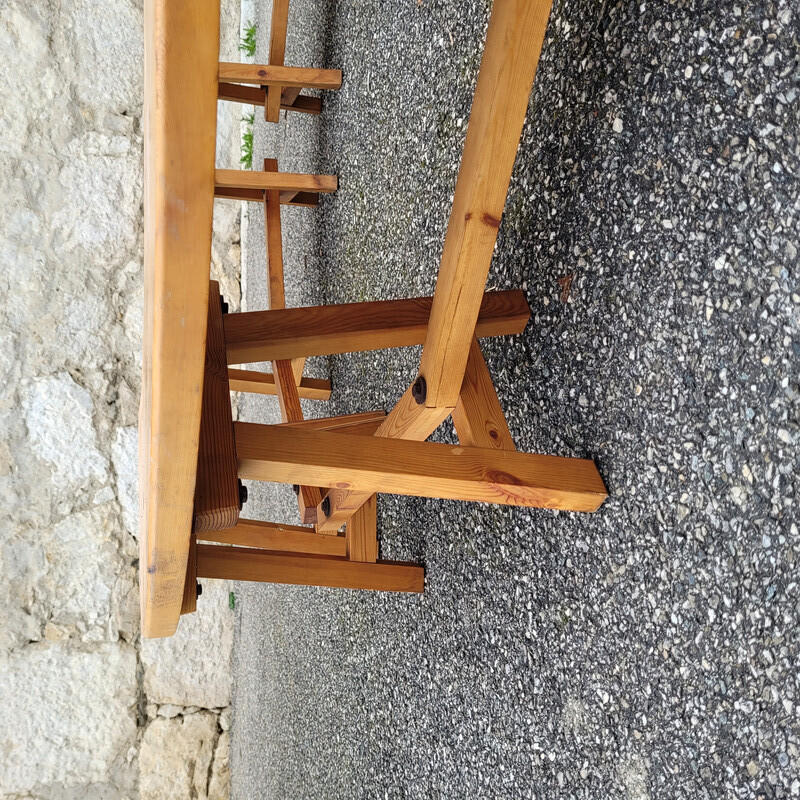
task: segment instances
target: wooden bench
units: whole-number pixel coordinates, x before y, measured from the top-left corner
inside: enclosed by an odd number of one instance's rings
[[[219,0],[147,0],[146,133],[146,288],[144,373],[140,434],[142,631],[147,637],[172,635],[182,614],[196,609],[196,579],[206,577],[420,593],[425,580],[421,565],[378,560],[375,493],[382,492],[594,512],[608,495],[593,461],[516,452],[478,342],[481,337],[521,333],[530,311],[521,291],[485,292],[486,280],[550,8],[550,0],[495,0],[488,31],[434,297],[305,308],[282,308],[282,265],[278,258],[280,192],[326,191],[322,175],[313,184],[280,175],[271,161],[262,173],[222,175],[214,169],[215,104],[220,77],[234,72],[217,63]],[[296,364],[309,356],[423,344],[419,371],[393,410],[317,420],[301,420],[298,397],[323,396],[330,388],[303,382]],[[209,280],[212,199],[231,190],[260,192],[266,215],[271,309],[224,315],[217,285]],[[297,485],[304,515],[317,502],[313,528],[241,519],[241,478]],[[279,426],[232,421],[229,393],[232,388],[279,395],[284,423]],[[451,415],[461,445],[434,444],[424,440]],[[272,375],[243,372],[241,364],[272,361]],[[189,41],[184,34],[190,22],[196,35]]]

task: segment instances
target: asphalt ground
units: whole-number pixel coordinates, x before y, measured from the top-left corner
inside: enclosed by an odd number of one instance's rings
[[[381,557],[420,561],[426,568],[426,594],[414,596],[238,583],[233,697],[232,788],[233,798],[763,798],[800,796],[800,748],[798,468],[800,464],[800,290],[798,286],[800,11],[792,2],[606,2],[555,0],[489,277],[490,288],[524,288],[533,314],[523,335],[484,341],[484,351],[519,450],[594,458],[612,494],[598,514],[585,515],[390,496],[378,498]],[[292,2],[286,63],[343,68],[343,87],[325,95],[320,119],[291,116],[277,125],[256,122],[255,157],[278,156],[281,170],[337,173],[341,187],[315,210],[283,210],[288,303],[298,305],[419,296],[433,291],[491,5],[485,2]],[[332,402],[305,405],[309,416],[392,407],[415,375],[420,348],[312,359],[308,371],[333,380]],[[245,245],[247,308],[265,308],[263,218],[253,205]],[[296,500],[288,487],[253,486],[247,516],[297,522]],[[275,399],[247,397],[240,404],[245,419],[277,420]],[[269,1],[257,5],[257,61],[267,60]],[[447,424],[434,437],[455,442]]]

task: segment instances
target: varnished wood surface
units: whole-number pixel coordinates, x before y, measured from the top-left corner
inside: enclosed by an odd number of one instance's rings
[[[424,570],[421,566],[404,562],[382,561],[374,564],[352,561],[335,556],[291,554],[251,549],[200,544],[198,548],[198,577],[256,581],[284,584],[420,593],[424,588]]]
[[[267,373],[233,368],[229,368],[229,380],[231,390],[236,391],[249,392],[273,396],[277,394],[274,375]],[[298,386],[298,391],[300,398],[326,401],[330,399],[331,391],[331,384],[329,380],[303,377]]]
[[[239,473],[245,478],[351,489],[371,493],[381,492],[577,511],[595,511],[608,495],[595,464],[591,460],[372,437],[351,436],[334,432],[293,429],[237,421],[235,431]]]
[[[342,76],[341,70],[335,69],[322,69],[276,65],[265,65],[229,62],[220,62],[219,67],[218,78],[220,82],[254,84],[259,86],[272,85],[314,89],[337,89],[341,86]]]
[[[305,356],[322,355],[421,344],[425,338],[432,299],[428,298],[409,299],[248,312],[227,315],[224,322],[229,365]],[[476,336],[490,336],[520,333],[529,319],[530,313],[523,291],[515,290],[485,293],[476,329]]]
[[[196,533],[233,527],[239,517],[239,496],[237,466],[233,434],[232,414],[222,321],[221,300],[218,282],[211,281],[209,294],[207,340],[202,408],[192,531]]]
[[[144,308],[142,393],[139,431],[140,539],[140,582],[142,635],[148,637],[170,636],[175,631],[181,611],[187,572],[199,436],[207,320],[214,180],[219,47],[219,0],[145,0],[145,68],[144,119],[145,179],[144,202]]]
[[[317,534],[313,528],[242,519],[240,518],[236,527],[225,530],[199,534],[198,538],[202,541],[283,552],[304,553],[339,556],[343,557],[347,554],[345,536],[330,536]]]
[[[377,496],[373,494],[358,510],[347,523],[346,534],[347,556],[350,560],[375,563],[378,556],[377,527]]]
[[[504,205],[550,11],[551,0],[494,0],[449,221],[438,275],[430,323],[419,370],[429,384],[426,405],[453,408],[457,402]]]
[[[512,450],[516,449],[478,341],[474,338],[471,344],[464,378],[458,403],[452,413],[452,417],[459,443],[466,446]]]

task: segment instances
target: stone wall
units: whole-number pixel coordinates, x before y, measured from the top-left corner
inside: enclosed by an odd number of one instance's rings
[[[143,11],[141,0],[46,0],[40,3],[8,0],[0,6],[0,96],[0,191],[4,199],[0,225],[0,470],[0,700],[5,716],[0,738],[0,798],[227,798],[232,616],[226,584],[207,585],[197,614],[184,620],[175,639],[140,643],[138,622],[136,428],[141,363],[142,301],[142,106]],[[233,308],[239,304],[239,205],[217,203],[212,268]],[[217,164],[238,167],[241,107],[221,103]],[[229,60],[238,59],[239,5],[223,0],[222,53]]]

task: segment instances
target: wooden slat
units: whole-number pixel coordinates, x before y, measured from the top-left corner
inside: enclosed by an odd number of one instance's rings
[[[229,381],[231,390],[236,391],[249,392],[273,396],[277,395],[274,376],[270,373],[265,373],[239,369],[229,368]],[[331,384],[329,380],[303,377],[298,387],[298,392],[301,399],[309,399],[326,401],[330,399],[331,391]]]
[[[285,584],[385,591],[421,593],[424,589],[424,569],[418,565],[404,562],[380,561],[375,564],[350,561],[341,557],[317,555],[299,555],[241,548],[210,545],[198,545],[198,577],[269,582]]]
[[[344,536],[330,536],[317,534],[312,528],[250,520],[240,519],[236,527],[222,531],[211,532],[198,535],[201,541],[284,552],[307,553],[338,556],[342,557],[346,555],[346,541]]]
[[[189,551],[200,422],[211,251],[219,42],[219,0],[145,0],[144,184],[144,288],[143,369],[139,433],[139,458],[141,509],[140,548],[141,630],[144,637],[170,636],[176,629],[183,601]]]
[[[266,92],[264,88],[242,84],[219,82],[218,87],[218,99],[228,101],[258,106],[266,106]],[[317,115],[321,113],[321,98],[300,94],[291,105],[281,104],[281,110],[298,112]]]
[[[452,413],[452,418],[460,444],[466,446],[514,450],[515,446],[477,339],[473,339],[458,403]]]
[[[272,7],[270,33],[269,64],[275,66],[283,66],[285,59],[285,53],[289,8],[289,0],[273,0]],[[279,85],[273,85],[267,89],[267,101],[265,107],[265,121],[270,122],[279,122],[281,89]]]
[[[227,314],[224,322],[229,364],[234,364],[396,347],[420,344],[424,341],[431,305],[431,298],[409,299]],[[476,335],[483,337],[518,333],[523,330],[530,314],[524,292],[516,291],[486,292],[476,328]]]
[[[340,430],[348,433],[363,426],[370,427],[378,427],[386,417],[385,411],[378,411],[362,412],[344,415],[303,420],[299,422],[282,423],[282,427],[302,428],[308,430]]]
[[[341,69],[322,69],[286,66],[252,64],[229,62],[220,62],[218,76],[219,82],[224,82],[268,86],[272,85],[327,90],[334,90],[340,88],[342,80]]]
[[[458,401],[470,344],[473,336],[528,103],[550,11],[551,0],[496,0],[493,6],[449,222],[442,255],[429,328],[419,369],[428,384],[426,405],[453,408]]]
[[[228,374],[226,362],[219,283],[211,280],[208,307],[208,321],[202,409],[192,530],[196,533],[233,527],[239,517],[239,491]]]
[[[346,533],[347,557],[353,561],[369,562],[373,563],[377,561],[378,552],[377,533],[376,496],[373,494],[352,517],[347,524]]]
[[[608,495],[596,467],[590,460],[381,438],[352,436],[326,431],[310,431],[236,422],[235,433],[240,476],[258,480],[343,487],[371,493],[382,492],[578,511],[595,511]]]
[[[236,189],[246,189],[263,191],[272,190],[282,191],[287,190],[294,190],[298,192],[307,192],[328,193],[336,191],[337,185],[337,175],[317,175],[244,170],[217,169],[215,173],[215,186],[217,190]]]

